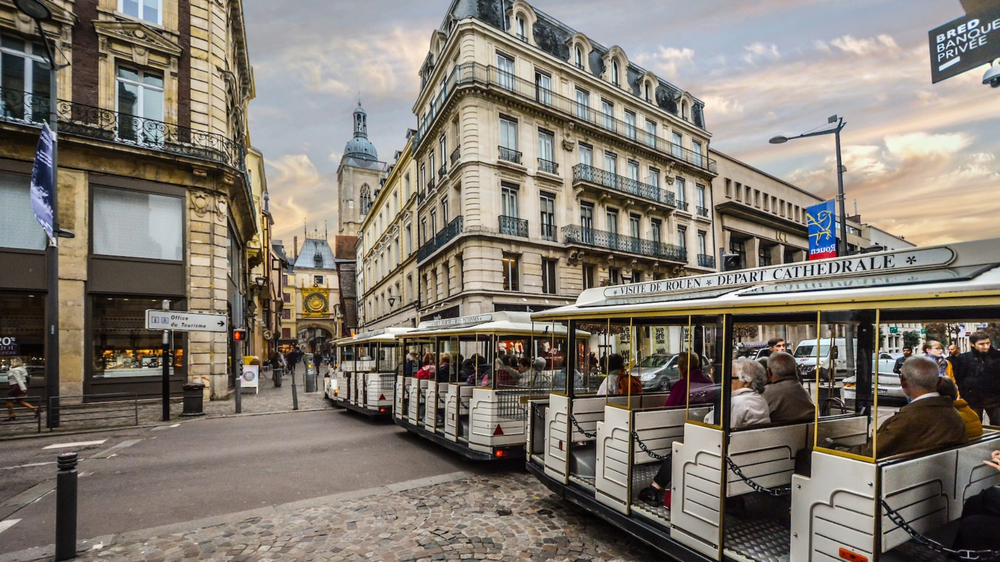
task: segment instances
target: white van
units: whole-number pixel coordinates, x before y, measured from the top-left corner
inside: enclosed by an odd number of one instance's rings
[[[814,379],[817,362],[817,355],[820,359],[820,379],[826,379],[831,363],[831,356],[835,357],[834,364],[835,368],[834,379],[841,379],[847,376],[847,351],[845,338],[821,338],[819,342],[819,352],[817,353],[817,340],[813,339],[800,341],[794,350],[793,355],[796,361],[800,375],[806,380]],[[853,351],[856,352],[857,346],[857,340],[853,340]],[[831,344],[833,344],[833,353],[831,354]]]

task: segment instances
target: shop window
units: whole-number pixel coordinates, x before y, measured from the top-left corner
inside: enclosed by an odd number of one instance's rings
[[[45,294],[0,292],[0,388],[8,388],[6,376],[12,359],[17,358],[21,360],[34,381],[41,381],[44,385],[45,301]]]
[[[94,189],[93,214],[93,253],[100,255],[129,257],[171,261],[181,261],[183,257],[183,198],[98,187]]]
[[[30,179],[26,176],[19,176],[0,174],[0,209],[3,209],[3,224],[0,228],[0,248],[11,248],[31,250],[44,250],[46,246],[46,236],[35,219],[30,200]]]
[[[163,299],[147,297],[118,297],[94,296],[92,301],[93,341],[93,379],[109,379],[162,376],[162,332],[145,330],[145,310],[160,307]],[[169,358],[171,375],[185,374],[186,335],[182,332],[173,332],[173,355]],[[187,308],[183,300],[172,304],[172,310],[183,310]]]

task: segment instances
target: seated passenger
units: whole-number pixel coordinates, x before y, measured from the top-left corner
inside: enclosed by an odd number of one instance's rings
[[[613,395],[620,395],[620,384],[619,377],[623,376],[624,360],[620,354],[615,353],[608,357],[608,375],[598,388],[597,395],[600,396]]]
[[[967,550],[1000,550],[1000,535],[996,531],[1000,526],[1000,486],[994,486],[983,491],[965,502],[955,542],[952,548]],[[993,451],[990,460],[982,462],[1000,472],[1000,451]]]
[[[440,356],[440,364],[438,367],[435,377],[437,383],[449,383],[451,366],[451,357],[449,353],[442,353]]]
[[[423,357],[423,365],[414,376],[418,379],[431,379],[435,378],[436,368],[434,362],[434,356],[430,353],[426,353]]]
[[[787,353],[778,351],[771,354],[767,360],[767,370],[769,377],[769,382],[766,386],[763,395],[768,405],[770,421],[775,423],[793,421],[812,420],[815,415],[815,408],[811,398],[808,393],[799,381],[797,374],[797,367],[794,357]]]
[[[731,428],[738,429],[759,424],[769,423],[767,404],[761,394],[766,382],[766,373],[757,361],[746,359],[740,359],[733,362],[732,385],[732,409]],[[671,482],[671,473],[670,456],[663,461],[650,487],[640,490],[639,499],[656,507],[664,503],[663,491],[668,488]],[[714,408],[706,418],[705,422],[712,423]]]
[[[943,396],[947,396],[954,401],[954,406],[956,410],[962,418],[965,424],[967,437],[971,440],[979,437],[983,435],[983,427],[979,416],[970,408],[965,400],[958,397],[958,389],[953,379],[942,377],[939,379],[938,392]]]
[[[930,449],[962,444],[967,442],[965,423],[955,408],[953,399],[938,393],[937,389],[940,378],[938,365],[930,359],[923,357],[911,357],[904,362],[900,376],[903,392],[910,402],[883,423],[877,432],[878,458],[882,458],[923,449]],[[849,452],[870,457],[874,455],[873,441],[869,440],[866,444],[851,448]]]
[[[476,381],[476,365],[474,357],[470,357],[461,362],[461,367],[459,373],[459,381],[463,381],[469,385],[475,385]]]
[[[688,394],[691,393],[691,403],[701,403],[710,402],[714,397],[709,393],[702,393],[696,392],[704,387],[711,387],[713,384],[712,380],[703,374],[696,355],[689,352],[683,352],[678,356],[677,363],[679,378],[671,387],[665,406],[682,406],[688,403]]]

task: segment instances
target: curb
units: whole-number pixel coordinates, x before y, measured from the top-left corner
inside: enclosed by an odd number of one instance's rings
[[[251,519],[269,517],[315,507],[374,496],[394,494],[409,490],[441,484],[472,477],[473,473],[464,470],[450,473],[375,487],[351,491],[244,511],[154,527],[140,530],[101,536],[78,541],[78,555],[94,550],[99,550],[122,543],[145,541],[159,536],[187,532],[204,528],[236,523]],[[0,562],[31,562],[48,559],[54,557],[55,545],[51,544],[0,555]]]

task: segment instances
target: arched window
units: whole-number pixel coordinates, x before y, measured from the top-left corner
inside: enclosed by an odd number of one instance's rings
[[[516,34],[519,39],[523,41],[527,41],[525,21],[523,17],[519,15],[516,19]]]
[[[688,106],[686,101],[682,101],[681,106],[681,118],[687,120],[688,118]]]
[[[584,68],[583,59],[583,51],[578,45],[575,49],[575,63],[578,68],[582,69]]]
[[[620,85],[620,73],[619,64],[617,60],[612,60],[612,83],[617,86]]]
[[[647,102],[651,102],[651,88],[649,82],[646,82],[645,85],[644,91],[645,95],[645,99]]]
[[[360,191],[360,208],[362,215],[366,214],[370,209],[372,205],[372,198],[369,186],[364,183]]]

